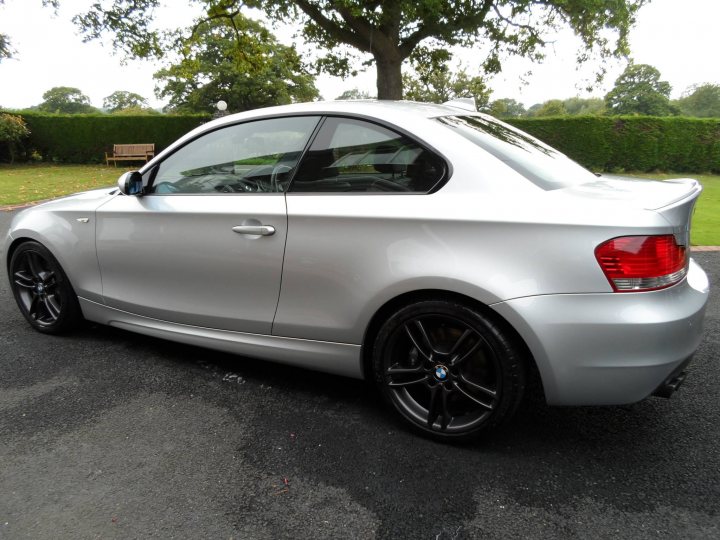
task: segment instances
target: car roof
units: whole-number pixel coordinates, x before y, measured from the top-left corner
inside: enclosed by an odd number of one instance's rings
[[[291,114],[349,114],[380,118],[386,118],[396,116],[414,116],[424,118],[431,118],[441,116],[456,115],[464,110],[454,106],[406,101],[376,100],[338,100],[334,101],[311,102],[262,108],[225,116],[211,123],[218,125],[235,122],[239,120],[257,117]]]

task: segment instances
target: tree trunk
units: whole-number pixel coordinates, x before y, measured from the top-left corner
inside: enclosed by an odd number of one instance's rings
[[[378,99],[385,100],[401,100],[403,97],[403,91],[401,71],[402,60],[398,59],[379,59],[376,57]]]

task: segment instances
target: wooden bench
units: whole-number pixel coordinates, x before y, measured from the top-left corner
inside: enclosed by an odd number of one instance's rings
[[[108,166],[111,161],[117,166],[117,161],[142,161],[147,162],[150,158],[154,157],[155,152],[154,143],[147,144],[115,144],[113,147],[112,157],[105,152],[106,163]]]

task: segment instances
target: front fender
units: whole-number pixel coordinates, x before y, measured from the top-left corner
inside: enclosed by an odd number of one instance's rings
[[[43,205],[25,210],[13,218],[5,244],[6,262],[9,264],[13,249],[24,240],[32,240],[40,243],[48,249],[58,261],[69,279],[77,295],[98,302],[102,302],[102,285],[95,247],[95,220],[94,209],[86,210],[79,209],[54,211],[51,206]]]

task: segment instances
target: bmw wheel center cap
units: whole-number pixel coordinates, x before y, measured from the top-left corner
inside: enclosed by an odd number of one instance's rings
[[[435,376],[438,380],[442,381],[446,379],[448,375],[448,370],[445,366],[439,365],[438,365],[435,370]]]

